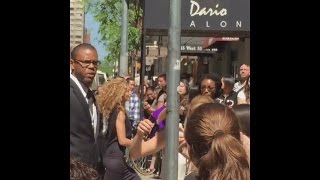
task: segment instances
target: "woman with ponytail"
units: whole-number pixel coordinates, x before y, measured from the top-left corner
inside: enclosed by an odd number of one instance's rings
[[[198,173],[192,173],[185,178],[188,180],[194,179],[201,180],[250,180],[250,169],[247,155],[240,141],[240,134],[238,120],[233,111],[229,108],[223,105],[216,103],[210,103],[208,104],[204,104],[195,109],[191,116],[188,119],[185,131],[185,138],[188,145],[188,148],[190,159],[198,169]]]

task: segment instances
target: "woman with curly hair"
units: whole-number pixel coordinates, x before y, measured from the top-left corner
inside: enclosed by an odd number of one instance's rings
[[[77,160],[73,158],[70,158],[70,180],[99,180],[98,172],[87,164],[83,162]]]
[[[97,97],[97,101],[98,107],[103,116],[102,132],[100,136],[101,150],[103,158],[103,164],[106,169],[104,180],[108,179],[127,180],[135,180],[140,178],[136,172],[130,167],[126,163],[124,158],[125,154],[125,148],[131,149],[134,140],[131,137],[131,127],[129,119],[125,109],[125,102],[130,98],[131,92],[128,84],[126,80],[122,78],[117,78],[110,81],[103,85],[101,91]],[[138,133],[136,136],[143,136]]]

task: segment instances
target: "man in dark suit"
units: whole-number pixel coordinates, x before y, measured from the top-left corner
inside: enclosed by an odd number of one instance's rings
[[[102,162],[98,145],[97,136],[98,138],[100,123],[100,116],[96,108],[94,96],[90,88],[96,73],[98,65],[100,65],[96,49],[90,44],[83,43],[74,48],[71,53],[70,66],[72,73],[70,76],[70,156],[75,159],[86,163],[99,170],[100,164]]]

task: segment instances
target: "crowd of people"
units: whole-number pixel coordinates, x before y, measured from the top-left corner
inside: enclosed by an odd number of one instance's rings
[[[158,75],[156,86],[151,86],[147,81],[141,84],[144,88],[142,93],[132,77],[116,77],[105,82],[94,94],[90,88],[100,63],[96,49],[90,44],[83,43],[72,49],[70,62],[70,179],[77,180],[83,179],[106,180],[112,179],[123,180],[133,180],[140,179],[139,175],[125,161],[127,150],[131,159],[137,159],[145,156],[153,155],[148,169],[161,177],[165,178],[163,170],[157,173],[155,168],[156,154],[166,146],[166,137],[165,124],[166,120],[167,90],[167,79],[165,73]],[[212,180],[232,179],[245,180],[250,179],[250,67],[247,63],[240,66],[240,77],[238,83],[231,75],[220,76],[216,74],[205,74],[196,87],[192,79],[182,78],[177,86],[177,94],[181,103],[177,111],[179,115],[179,120],[178,175],[178,180]],[[140,117],[140,108],[142,108],[144,117]],[[162,162],[162,166],[166,166],[166,162]]]

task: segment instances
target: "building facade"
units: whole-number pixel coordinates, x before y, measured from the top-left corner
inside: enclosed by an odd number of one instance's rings
[[[181,49],[180,76],[181,78],[192,77],[195,84],[198,84],[203,75],[209,73],[216,73],[220,75],[232,75],[235,79],[239,79],[239,71],[241,64],[250,64],[250,37],[234,38],[236,40],[230,40],[230,38],[226,37],[227,40],[222,39],[225,37],[217,37],[212,39],[221,39],[214,42],[207,42],[207,39],[211,39],[213,37],[181,37]],[[146,37],[148,38],[146,49],[146,69],[145,74],[149,79],[162,73],[167,72],[166,62],[168,59],[168,36],[161,36],[161,43],[159,43],[159,36]],[[140,51],[137,56],[141,63]],[[158,40],[158,44],[154,42]]]
[[[74,47],[79,44],[83,43],[84,35],[84,2],[83,4],[82,0],[70,0],[70,46],[71,48]]]

